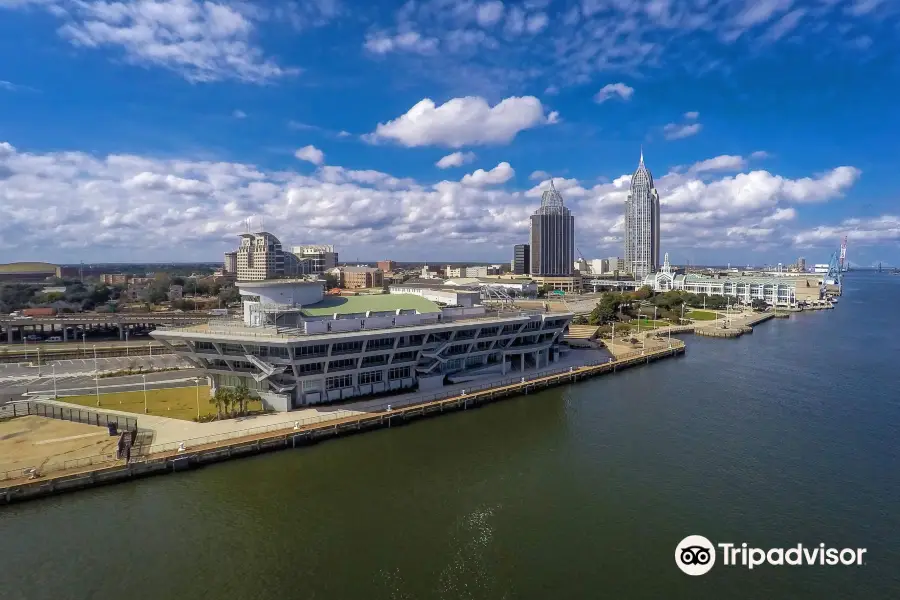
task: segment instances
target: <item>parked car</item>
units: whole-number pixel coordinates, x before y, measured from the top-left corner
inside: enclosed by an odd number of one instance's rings
[[[61,342],[63,341],[62,337],[58,336],[52,336],[47,338],[48,343],[49,342]]]

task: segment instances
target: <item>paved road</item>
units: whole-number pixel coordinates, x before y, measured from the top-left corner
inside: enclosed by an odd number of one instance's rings
[[[53,393],[52,365],[42,365],[39,375],[37,367],[23,366],[19,364],[0,364],[0,406],[12,400],[21,400],[24,393],[41,391]],[[56,387],[59,396],[87,394],[95,392],[94,359],[58,360],[52,363],[56,368]],[[98,358],[97,363],[100,372],[121,370],[142,365],[146,368],[152,366],[156,368],[185,367],[187,363],[180,361],[174,354],[151,358],[145,357],[139,359],[122,357],[112,358]],[[155,389],[190,385],[189,378],[203,375],[199,369],[188,368],[183,370],[152,373],[146,375],[148,389]],[[143,380],[139,374],[125,377],[102,378],[98,381],[102,392],[142,390]]]
[[[95,344],[98,348],[121,347],[132,347],[145,349],[151,342],[155,348],[163,345],[148,336],[129,337],[127,342],[116,339],[100,340],[88,338],[86,344],[80,337],[77,341],[70,339],[66,342],[29,342],[25,344],[20,341],[13,344],[0,344],[0,353],[4,350],[12,352],[35,352],[38,347],[42,350],[69,350],[76,349],[81,350],[86,348],[86,352],[90,353]]]

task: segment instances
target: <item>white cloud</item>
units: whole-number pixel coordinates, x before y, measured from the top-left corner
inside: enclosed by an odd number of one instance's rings
[[[549,19],[546,13],[541,12],[531,15],[526,22],[526,29],[529,33],[534,34],[538,33],[544,29],[549,23]]]
[[[337,133],[338,137],[342,138],[349,137],[352,135],[349,131],[342,130]]]
[[[541,170],[537,170],[530,174],[529,179],[534,180],[547,180],[550,178],[550,174],[546,172]]]
[[[694,120],[698,119],[699,115],[699,112],[695,111],[691,111],[684,113],[683,117],[687,120]]]
[[[608,84],[601,88],[594,97],[594,101],[597,103],[602,103],[616,96],[625,101],[630,100],[634,92],[633,88],[623,83],[619,82],[617,83]]]
[[[232,114],[233,117],[237,119],[244,119],[248,116],[247,115],[244,111],[238,110],[234,110]]]
[[[735,171],[743,169],[746,165],[746,161],[741,156],[727,155],[721,155],[713,158],[698,162],[691,166],[689,170],[694,173],[710,172],[715,171]]]
[[[84,0],[62,4],[69,19],[59,30],[60,34],[74,45],[85,48],[111,47],[121,49],[127,61],[141,65],[155,65],[173,70],[191,82],[200,82],[233,79],[254,83],[262,83],[299,71],[280,66],[251,41],[255,28],[249,12],[242,12],[235,7],[210,1],[188,0],[135,0],[129,3],[110,3],[100,0]]]
[[[475,159],[475,154],[471,152],[455,152],[441,158],[435,164],[438,168],[443,169],[454,167],[458,167],[468,163]]]
[[[297,150],[294,155],[297,159],[309,162],[316,165],[322,165],[324,161],[324,152],[312,145],[308,145]]]
[[[424,99],[411,108],[406,114],[386,123],[380,123],[373,134],[366,136],[367,141],[374,142],[392,140],[408,147],[433,145],[457,148],[467,145],[505,144],[513,140],[519,132],[542,125],[556,123],[559,119],[558,113],[552,112],[546,115],[540,100],[532,96],[507,98],[492,107],[484,98],[476,97],[455,98],[439,106],[430,99]]]
[[[434,38],[427,38],[414,31],[408,31],[391,36],[382,32],[368,35],[364,44],[365,49],[374,54],[386,54],[392,52],[404,51],[426,55],[434,53],[438,49],[439,41]]]
[[[460,182],[464,185],[479,187],[494,185],[498,185],[506,182],[514,176],[515,172],[508,162],[501,162],[494,168],[489,171],[478,169],[473,173],[465,175]]]
[[[668,123],[663,129],[664,135],[667,140],[676,140],[696,135],[702,128],[701,123],[683,124]]]
[[[753,159],[758,160],[767,159],[770,155],[768,152],[764,151],[755,151],[749,156]]]
[[[281,239],[324,239],[352,252],[425,259],[458,255],[461,260],[507,255],[509,247],[528,238],[528,216],[534,211],[547,179],[530,191],[496,187],[512,178],[512,166],[502,163],[490,171],[476,171],[460,181],[444,181],[431,185],[377,171],[324,165],[306,176],[293,170],[265,170],[249,164],[172,158],[167,160],[130,155],[97,156],[73,151],[29,153],[0,141],[0,170],[5,174],[0,192],[0,253],[9,260],[24,260],[41,252],[49,260],[99,260],[112,254],[124,260],[171,260],[188,255],[213,260],[235,245],[248,217],[264,221]],[[837,225],[819,225],[802,218],[809,203],[836,200],[846,193],[860,176],[857,169],[847,166],[794,180],[761,170],[702,180],[689,172],[656,174],[662,204],[663,242],[667,250],[702,248],[704,253],[720,248],[771,249],[771,256],[782,256],[791,245],[835,246],[841,231],[849,234],[853,243],[897,243],[900,223],[897,216],[846,220]],[[608,174],[613,181],[597,185],[574,179],[553,179],[577,219],[577,243],[586,254],[607,256],[621,248],[623,204],[627,196],[629,175]],[[851,203],[840,203],[839,209],[852,209]],[[48,234],[54,241],[48,254]]]
[[[504,3],[498,0],[491,0],[480,5],[477,9],[476,14],[477,21],[479,25],[486,27],[493,25],[499,21],[502,17],[504,12]]]

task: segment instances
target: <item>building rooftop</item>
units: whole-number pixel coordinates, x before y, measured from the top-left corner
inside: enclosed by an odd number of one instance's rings
[[[321,302],[303,307],[302,314],[308,317],[330,316],[334,314],[353,314],[370,312],[394,312],[398,310],[416,310],[419,314],[432,313],[440,313],[441,309],[434,302],[413,294],[375,294],[371,295],[351,296],[327,296]]]
[[[57,266],[49,263],[41,262],[13,262],[15,263],[4,264],[0,264],[0,272],[5,273],[51,273],[51,272],[55,273]]]

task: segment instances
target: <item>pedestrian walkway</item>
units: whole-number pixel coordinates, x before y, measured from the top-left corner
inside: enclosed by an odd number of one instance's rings
[[[420,403],[434,398],[438,395],[451,395],[461,393],[467,389],[484,388],[515,377],[530,378],[549,370],[561,370],[609,361],[610,354],[602,350],[590,349],[573,349],[548,369],[529,369],[490,376],[463,383],[447,385],[437,390],[425,392],[411,392],[394,396],[347,402],[337,405],[325,405],[295,410],[290,412],[251,416],[204,423],[199,423],[151,415],[137,415],[140,429],[148,429],[154,432],[152,452],[160,446],[208,436],[231,435],[238,431],[260,428],[282,426],[300,421],[339,419],[385,409],[386,404],[397,407]],[[127,413],[104,408],[104,412],[133,417],[135,413]],[[41,398],[41,400],[68,406],[64,401]]]

